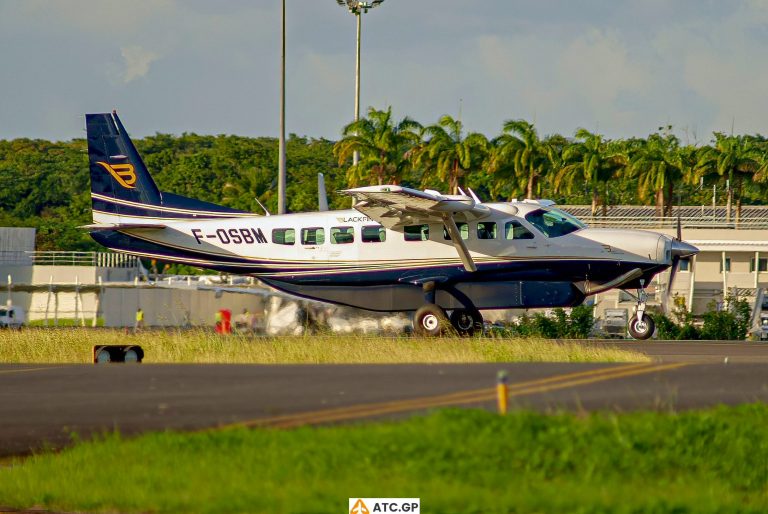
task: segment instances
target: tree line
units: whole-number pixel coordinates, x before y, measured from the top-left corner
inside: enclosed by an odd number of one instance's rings
[[[344,127],[339,141],[290,135],[287,144],[287,207],[292,213],[317,209],[317,173],[324,173],[331,208],[349,208],[349,199],[332,191],[356,186],[396,183],[421,189],[433,189],[452,194],[470,188],[485,200],[546,197],[560,204],[591,204],[593,215],[604,215],[609,205],[655,205],[659,216],[670,215],[673,204],[711,205],[714,190],[718,205],[725,205],[739,217],[741,205],[763,203],[768,189],[768,140],[760,135],[728,135],[715,132],[708,144],[683,143],[667,125],[645,138],[611,139],[582,128],[567,137],[559,134],[541,136],[532,122],[519,119],[507,120],[495,137],[465,130],[461,121],[447,115],[428,126],[409,118],[394,120],[391,111],[370,108],[365,117]],[[0,140],[0,225],[5,226],[32,226],[38,229],[37,245],[39,250],[95,250],[99,247],[77,226],[91,223],[90,188],[86,140],[82,139],[61,142],[27,139]],[[262,213],[260,203],[273,213],[277,205],[278,142],[275,138],[185,134],[179,136],[159,134],[134,141],[160,189],[253,212]],[[359,164],[352,165],[353,152],[360,153]]]
[[[707,145],[684,143],[672,131],[672,126],[661,127],[647,137],[612,140],[583,128],[577,129],[571,138],[556,133],[542,137],[531,122],[521,119],[510,119],[504,123],[500,134],[492,138],[476,132],[465,132],[461,121],[448,115],[443,116],[434,124],[425,126],[408,117],[398,121],[393,120],[391,111],[371,108],[365,117],[344,127],[342,139],[333,147],[340,166],[346,166],[350,186],[410,182],[420,187],[443,188],[456,195],[462,186],[480,190],[493,199],[538,198],[545,196],[567,204],[592,204],[592,215],[605,214],[609,205],[626,204],[656,205],[657,216],[669,216],[675,203],[703,204],[719,190],[723,196],[729,213],[734,207],[738,218],[743,203],[762,203],[768,191],[768,140],[760,135],[731,135],[715,132]],[[356,150],[361,157],[357,166],[349,165],[350,157]]]

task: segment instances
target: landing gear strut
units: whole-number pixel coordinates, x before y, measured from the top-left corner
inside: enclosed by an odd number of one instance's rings
[[[449,317],[443,309],[435,303],[436,283],[431,281],[423,284],[423,288],[426,304],[419,308],[414,315],[413,325],[414,331],[417,335],[428,336],[438,336],[449,332],[451,327],[461,336],[470,336],[477,330],[482,330],[483,318],[479,311],[470,304],[470,308],[460,309],[454,309]]]
[[[655,328],[655,324],[653,320],[649,315],[645,313],[647,297],[647,294],[644,289],[644,279],[639,282],[641,286],[637,291],[637,303],[636,312],[629,321],[628,330],[631,337],[640,340],[647,340],[653,335]]]

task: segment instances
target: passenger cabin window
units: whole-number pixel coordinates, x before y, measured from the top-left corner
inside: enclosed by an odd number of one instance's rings
[[[295,229],[291,228],[284,228],[280,229],[272,229],[272,241],[274,244],[289,245],[293,245],[295,242]]]
[[[510,221],[505,223],[505,239],[510,240],[529,239],[533,239],[534,235],[525,227],[521,223],[517,221]]]
[[[320,245],[324,243],[324,228],[303,228],[301,232],[301,243],[304,245]]]
[[[404,237],[405,241],[424,241],[429,240],[429,225],[425,224],[421,225],[413,225],[404,227]]]
[[[366,243],[385,242],[386,240],[386,231],[384,227],[380,226],[363,226],[362,229],[362,242]]]
[[[456,224],[460,234],[462,240],[467,240],[469,237],[469,227],[468,223],[461,222],[457,222]],[[443,231],[443,235],[445,240],[451,240],[450,233],[449,235],[448,231],[444,226]]]
[[[354,231],[353,227],[332,227],[330,231],[331,239],[331,244],[349,244],[354,242]]]
[[[497,224],[494,222],[478,222],[477,227],[477,235],[478,239],[496,239],[497,235]]]
[[[547,237],[559,237],[570,233],[585,227],[585,225],[577,219],[561,210],[555,209],[543,210],[545,209],[538,209],[525,215],[525,219],[540,231]]]

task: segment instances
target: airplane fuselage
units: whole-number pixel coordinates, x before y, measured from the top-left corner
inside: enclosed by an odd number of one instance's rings
[[[252,275],[284,291],[302,296],[376,310],[414,310],[424,301],[419,286],[432,279],[474,298],[477,308],[531,307],[581,303],[585,295],[572,285],[582,281],[605,282],[632,269],[640,268],[646,284],[656,274],[669,266],[669,238],[653,232],[580,228],[562,235],[546,234],[525,216],[543,211],[537,203],[488,203],[488,215],[479,220],[459,223],[461,235],[478,269],[471,273],[464,268],[442,224],[422,223],[388,229],[356,210],[333,211],[272,216],[242,215],[226,219],[163,218],[163,229],[146,228],[96,232],[93,237],[104,246],[140,256],[210,268],[229,273]],[[101,213],[96,221],[104,223],[152,223],[151,219]],[[450,309],[455,302],[449,296],[437,302]]]

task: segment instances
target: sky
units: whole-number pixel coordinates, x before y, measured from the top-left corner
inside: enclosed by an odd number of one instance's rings
[[[461,119],[467,130],[497,136],[505,120],[523,118],[534,122],[541,135],[559,133],[570,137],[580,126],[612,138],[643,137],[668,124],[686,143],[707,144],[713,131],[768,134],[768,0],[482,0],[388,0],[363,16],[361,111],[391,106],[397,120],[407,115],[424,124],[433,124],[445,113]],[[231,134],[278,137],[279,105],[281,2],[273,0],[0,0],[0,139],[23,137],[65,140],[84,136],[84,113],[117,110],[132,136],[140,137],[157,133]],[[287,0],[286,132],[337,140],[354,113],[355,17],[333,0]]]

